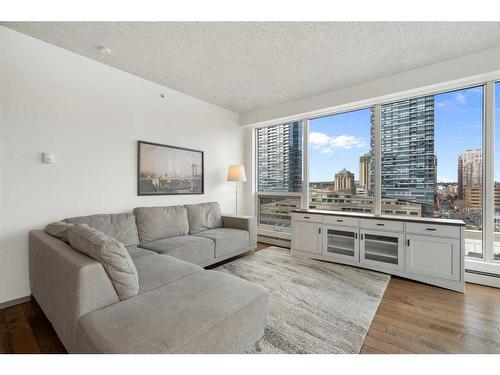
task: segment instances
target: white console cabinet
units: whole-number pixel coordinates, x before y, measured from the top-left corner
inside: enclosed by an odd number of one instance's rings
[[[314,210],[297,210],[292,213],[292,255],[335,262],[371,269],[431,284],[461,292],[464,292],[464,237],[465,225],[462,221],[442,219],[403,217]]]

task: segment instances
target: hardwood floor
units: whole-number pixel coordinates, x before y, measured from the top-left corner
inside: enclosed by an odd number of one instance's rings
[[[57,336],[51,325],[38,305],[34,300],[25,303],[0,310],[0,353],[36,354],[41,353],[47,354],[52,353],[67,353]]]
[[[500,353],[500,289],[471,284],[467,284],[465,294],[458,293],[395,277],[392,277],[371,326],[360,353]],[[49,322],[36,302],[32,301],[0,310],[0,353],[62,353],[66,352]],[[257,250],[262,250],[269,245],[259,244]]]
[[[500,353],[500,289],[472,284],[466,284],[466,292],[462,294],[396,277],[392,277],[370,328],[362,349],[362,353]]]

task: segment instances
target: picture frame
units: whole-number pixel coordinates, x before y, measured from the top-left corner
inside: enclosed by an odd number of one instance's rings
[[[204,151],[144,141],[138,141],[137,187],[137,196],[144,196],[173,195],[197,195],[204,194]]]

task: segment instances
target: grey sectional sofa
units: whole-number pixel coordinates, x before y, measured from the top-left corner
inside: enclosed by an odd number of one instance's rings
[[[133,213],[97,215],[65,219],[66,226],[86,224],[119,241],[124,245],[137,270],[139,289],[137,295],[121,301],[102,263],[70,247],[63,231],[31,231],[29,235],[29,262],[31,291],[52,325],[69,353],[237,353],[246,351],[262,336],[268,313],[269,297],[267,291],[257,285],[221,272],[206,270],[202,268],[256,248],[256,221],[254,217],[236,216],[222,216],[216,202],[195,205],[162,207],[143,207],[134,209]]]

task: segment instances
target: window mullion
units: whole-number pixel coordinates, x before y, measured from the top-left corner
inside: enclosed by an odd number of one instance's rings
[[[309,120],[305,119],[303,122],[303,184],[302,191],[301,208],[306,209],[310,206],[308,202],[309,200]]]
[[[381,121],[381,104],[375,105],[374,110],[374,172],[374,204],[375,202],[374,213],[377,214],[381,214],[381,158],[381,130],[382,126]]]
[[[483,243],[484,259],[487,263],[493,261],[494,241],[494,160],[494,146],[495,126],[494,122],[495,114],[495,83],[491,81],[486,83],[484,93],[484,108],[483,131],[483,182]]]

